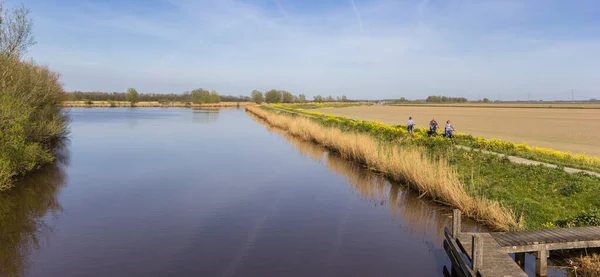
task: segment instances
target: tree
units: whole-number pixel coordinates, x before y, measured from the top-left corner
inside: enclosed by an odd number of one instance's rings
[[[298,102],[303,103],[307,102],[306,100],[306,96],[303,94],[299,94],[298,98]]]
[[[326,102],[335,102],[335,100],[332,96],[328,96],[323,100]]]
[[[209,93],[208,102],[209,103],[218,103],[220,102],[220,98],[219,94],[215,91],[214,90]]]
[[[348,102],[348,99],[344,94],[341,98],[341,102]]]
[[[31,19],[29,18],[30,10],[22,6],[12,9],[3,10],[2,4],[0,1],[0,54],[12,57],[19,58],[26,52],[28,48],[36,44],[32,31],[33,24]]]
[[[134,88],[129,88],[127,91],[127,96],[126,94],[127,101],[129,101],[132,107],[133,106],[139,101],[139,95],[136,89]]]
[[[251,94],[252,101],[258,104],[260,104],[265,101],[264,97],[262,92],[257,90],[253,90]]]
[[[265,101],[268,103],[280,103],[282,100],[282,95],[280,91],[273,89],[272,89],[265,93]]]
[[[314,98],[314,102],[322,103],[323,101],[323,97],[321,95],[317,95],[312,98]]]
[[[281,92],[282,96],[282,102],[285,103],[292,103],[294,99],[294,97],[291,92],[285,91],[283,91]]]
[[[482,102],[485,103],[489,103],[489,99],[487,98],[483,98]]]

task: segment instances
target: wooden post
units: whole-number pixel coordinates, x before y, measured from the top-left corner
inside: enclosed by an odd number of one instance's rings
[[[483,238],[478,234],[472,236],[472,251],[471,255],[472,261],[472,270],[476,273],[482,268],[483,264]]]
[[[461,211],[458,209],[453,209],[453,213],[452,230],[452,234],[453,238],[457,238],[461,231]]]
[[[539,276],[547,276],[547,259],[549,255],[549,251],[547,250],[542,250],[537,252],[536,261],[536,275]]]
[[[515,253],[515,262],[523,269],[524,269],[525,263],[525,253],[523,252],[518,252],[520,253]]]

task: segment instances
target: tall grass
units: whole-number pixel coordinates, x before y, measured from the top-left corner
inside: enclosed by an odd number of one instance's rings
[[[477,149],[485,150],[504,154],[517,156],[546,163],[592,171],[600,173],[600,158],[596,157],[553,150],[514,143],[497,139],[487,139],[466,134],[455,133],[455,143]],[[370,133],[376,132],[380,133],[388,139],[407,137],[406,126],[401,124],[392,126],[378,122],[357,120],[310,111],[297,109],[289,105],[281,105],[277,104],[272,106],[276,108],[306,115],[323,120],[330,125]],[[419,139],[421,144],[432,140],[425,135],[428,129],[416,127],[414,134],[410,137]]]
[[[272,113],[257,107],[247,107],[248,111],[263,119],[271,125],[285,130],[290,134],[322,145],[338,152],[344,158],[356,161],[366,166],[370,169],[384,173],[393,180],[407,184],[410,188],[420,193],[422,197],[426,197],[449,206],[459,208],[464,214],[477,221],[485,224],[495,229],[504,231],[517,228],[518,226],[516,218],[513,212],[497,202],[480,197],[469,195],[460,181],[456,172],[444,159],[433,160],[426,155],[424,150],[417,147],[400,146],[394,143],[377,140],[368,134],[352,132],[345,132],[337,128],[326,127],[303,117],[294,117]]]
[[[12,57],[0,55],[0,191],[8,190],[13,187],[15,178],[35,169],[54,160],[52,149],[57,142],[67,136],[68,117],[61,109],[61,104],[64,99],[64,93],[59,80],[59,75],[51,71],[46,67],[38,65],[32,62],[24,62]]]

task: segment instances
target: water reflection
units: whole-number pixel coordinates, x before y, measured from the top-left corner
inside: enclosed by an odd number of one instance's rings
[[[262,120],[253,116],[258,121],[262,123],[270,132],[274,132],[284,137],[299,153],[327,166],[331,171],[344,177],[351,186],[360,196],[374,205],[387,207],[395,218],[401,219],[400,224],[412,234],[419,235],[425,242],[427,238],[436,238],[438,242],[443,241],[444,227],[451,225],[451,210],[447,207],[439,205],[421,198],[401,185],[390,181],[382,175],[368,170],[361,165],[344,159],[335,153],[328,152],[326,148],[290,135],[280,129],[271,127]],[[463,229],[470,231],[483,230],[480,226],[463,218]]]
[[[205,108],[193,108],[192,117],[192,122],[197,123],[201,123],[205,124],[209,123],[213,123],[217,121],[219,116],[220,110],[220,108],[212,108],[209,107]]]
[[[46,222],[45,217],[50,214],[56,219],[62,212],[62,208],[58,200],[58,192],[66,185],[66,177],[64,170],[69,158],[67,150],[64,146],[57,154],[57,161],[53,164],[44,167],[39,171],[19,182],[15,188],[8,192],[0,194],[0,276],[23,276],[27,265],[27,258],[32,251],[38,250],[43,243],[45,236],[53,230]]]

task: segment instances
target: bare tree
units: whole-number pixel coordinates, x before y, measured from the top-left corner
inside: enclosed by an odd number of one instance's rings
[[[3,5],[0,1],[0,54],[7,55],[13,57],[19,58],[26,52],[28,48],[36,44],[32,31],[33,24],[30,16],[30,10],[22,6],[11,9],[3,9]]]

